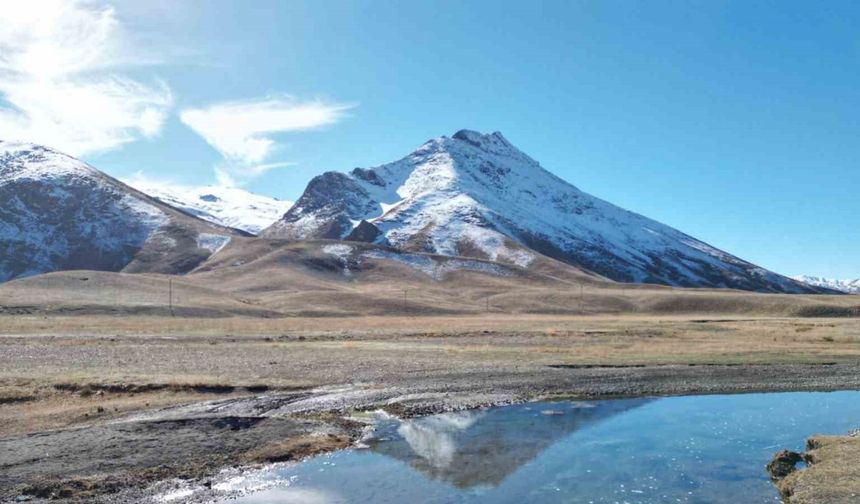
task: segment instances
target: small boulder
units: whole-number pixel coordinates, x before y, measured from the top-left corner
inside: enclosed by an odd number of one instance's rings
[[[784,478],[796,470],[796,465],[803,460],[803,456],[797,452],[786,450],[781,450],[774,455],[771,461],[767,464],[766,468],[772,480],[776,481]]]
[[[376,243],[384,239],[382,231],[374,225],[363,219],[349,234],[344,240],[349,241],[371,243]]]

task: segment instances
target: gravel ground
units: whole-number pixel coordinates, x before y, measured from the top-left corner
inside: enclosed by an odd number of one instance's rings
[[[34,500],[146,503],[174,478],[186,478],[204,486],[222,468],[297,458],[346,446],[360,436],[363,425],[352,420],[361,410],[383,409],[403,417],[531,400],[573,397],[592,398],[776,391],[860,389],[860,341],[856,322],[776,320],[553,321],[534,322],[534,329],[462,331],[450,326],[407,335],[363,333],[297,334],[281,331],[271,334],[166,337],[135,334],[0,336],[0,424],[0,502],[24,495]]]

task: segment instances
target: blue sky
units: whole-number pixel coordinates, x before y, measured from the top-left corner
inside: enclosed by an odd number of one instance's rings
[[[860,4],[855,2],[725,1],[559,1],[555,2],[443,1],[153,1],[102,3],[46,0],[47,4],[13,16],[24,32],[0,27],[0,49],[25,59],[0,56],[0,136],[17,135],[66,149],[115,176],[143,175],[184,184],[231,182],[253,191],[289,199],[297,198],[310,178],[324,171],[376,165],[400,158],[428,139],[467,128],[488,132],[497,130],[547,168],[587,192],[666,223],[760,265],[787,274],[860,277],[860,169],[860,106]],[[54,8],[98,35],[86,38],[62,32],[28,42],[19,34],[33,32]]]

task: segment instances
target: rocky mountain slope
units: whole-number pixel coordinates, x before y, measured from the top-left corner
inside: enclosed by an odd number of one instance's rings
[[[0,272],[1,281],[57,270],[82,269],[115,271],[179,273],[189,271],[242,232],[209,223],[177,210],[132,188],[80,161],[46,147],[24,143],[0,142]]]
[[[292,206],[293,202],[256,194],[237,188],[214,186],[204,186],[196,187],[169,185],[140,178],[123,180],[129,185],[165,203],[205,220],[224,226],[243,230],[252,234],[256,234],[279,219]]]
[[[860,294],[860,279],[845,279],[847,280],[834,279],[805,275],[792,277],[792,278],[803,283],[816,287],[826,288],[836,291],[852,294]]]
[[[528,267],[540,253],[618,281],[696,287],[723,287],[769,292],[815,292],[819,289],[764,269],[711,246],[670,227],[591,196],[542,168],[540,164],[511,145],[500,133],[482,134],[464,129],[452,136],[432,139],[401,160],[370,169],[357,168],[349,173],[329,172],[314,178],[294,206],[277,222],[262,232],[261,236],[299,240],[315,238],[343,239],[388,244],[401,250],[476,257]]]

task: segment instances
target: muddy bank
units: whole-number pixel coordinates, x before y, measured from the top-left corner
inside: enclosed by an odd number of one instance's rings
[[[601,397],[860,388],[860,366],[828,363],[824,365],[742,365],[611,367],[570,368],[545,366],[525,369],[516,366],[469,369],[442,369],[424,376],[400,376],[398,380],[346,384],[298,391],[273,392],[214,400],[139,412],[86,426],[9,437],[0,441],[0,501],[26,496],[34,501],[77,502],[152,502],[151,483],[174,478],[189,479],[204,486],[219,469],[270,461],[284,461],[346,446],[359,437],[363,425],[347,418],[366,410],[383,409],[403,417],[545,398],[576,397]]]
[[[860,501],[860,431],[847,436],[828,436],[818,435],[808,438],[804,453],[780,452],[768,467],[774,479],[774,483],[786,504],[854,504]],[[802,460],[807,466],[801,469],[795,468]]]
[[[144,489],[155,482],[178,478],[206,486],[209,478],[221,467],[296,460],[323,452],[347,447],[358,437],[361,425],[341,419],[318,419],[293,416],[289,418],[274,417],[217,415],[208,417],[158,418],[144,421],[128,420],[83,428],[48,432],[0,441],[0,488],[4,488],[0,501],[111,502],[149,502],[151,497]]]

